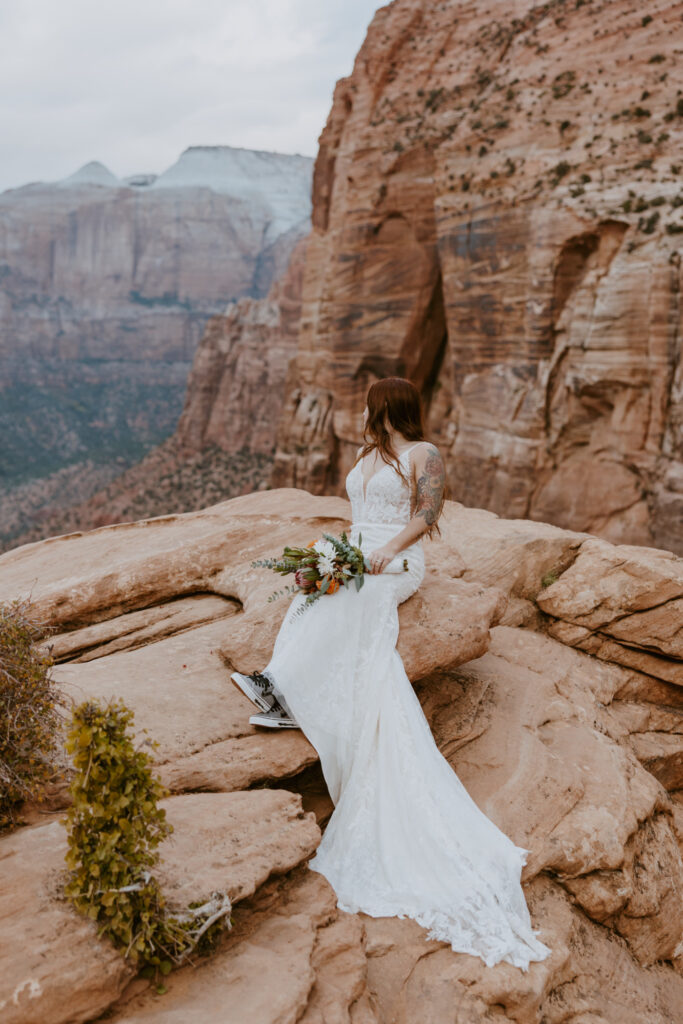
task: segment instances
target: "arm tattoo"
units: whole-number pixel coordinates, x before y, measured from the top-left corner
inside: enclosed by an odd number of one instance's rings
[[[440,454],[436,446],[430,445],[428,449],[424,468],[417,481],[416,516],[423,516],[429,526],[436,522],[441,508],[445,482],[445,468]]]

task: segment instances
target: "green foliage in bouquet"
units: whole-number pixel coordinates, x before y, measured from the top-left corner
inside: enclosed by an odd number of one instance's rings
[[[7,829],[17,824],[17,806],[30,797],[41,801],[44,785],[54,776],[58,762],[58,743],[63,729],[63,716],[58,709],[66,703],[51,675],[53,660],[50,654],[41,651],[37,643],[48,633],[48,627],[31,616],[28,599],[0,605],[0,829]]]
[[[104,707],[93,701],[86,701],[73,709],[72,725],[67,738],[67,750],[72,754],[76,771],[69,788],[74,801],[62,822],[68,830],[67,865],[71,868],[63,891],[78,910],[100,924],[98,935],[106,935],[134,961],[140,964],[142,975],[157,979],[157,992],[165,991],[158,978],[183,962],[192,951],[206,952],[226,925],[232,907],[226,895],[214,892],[206,903],[196,902],[181,914],[171,915],[166,909],[164,896],[150,870],[158,860],[157,845],[174,830],[156,801],[169,793],[151,772],[149,753],[135,747],[127,729],[134,716],[122,701],[112,701]],[[146,744],[157,747],[158,743],[145,740]]]
[[[307,596],[298,612],[302,611],[328,592],[333,593],[341,586],[348,587],[353,583],[359,591],[364,583],[364,573],[370,569],[361,549],[362,535],[358,536],[358,546],[351,543],[344,531],[338,538],[326,533],[322,534],[323,539],[329,542],[334,551],[334,566],[331,572],[323,573],[319,567],[320,554],[310,545],[304,548],[291,546],[286,546],[281,557],[252,560],[251,566],[268,568],[282,575],[296,574],[297,585],[288,586],[271,594],[267,600],[272,601],[283,595],[304,592]]]

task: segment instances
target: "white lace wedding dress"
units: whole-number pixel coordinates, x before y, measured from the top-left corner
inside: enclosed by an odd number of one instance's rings
[[[476,805],[437,746],[396,647],[399,627],[397,605],[416,591],[424,576],[424,555],[420,540],[400,552],[398,565],[407,557],[409,571],[367,574],[360,592],[353,586],[325,596],[296,616],[305,595],[294,596],[277,637],[270,661],[264,671],[317,751],[335,808],[309,866],[329,879],[341,910],[377,916],[409,916],[429,930],[427,937],[447,941],[455,951],[480,956],[489,967],[502,960],[526,970],[530,960],[543,960],[550,952],[533,931],[519,876],[529,850],[516,846]],[[356,544],[360,532],[365,555],[400,532],[410,518],[410,492],[393,467],[385,464],[364,484],[360,461],[345,478],[352,511],[351,540]],[[407,470],[411,448],[400,454]]]

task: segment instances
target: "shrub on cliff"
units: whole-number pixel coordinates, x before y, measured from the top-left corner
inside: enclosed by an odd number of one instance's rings
[[[28,599],[0,605],[0,830],[17,824],[17,806],[29,797],[41,801],[45,784],[55,773],[58,764],[63,716],[59,709],[65,702],[51,676],[53,660],[50,654],[41,652],[37,644],[47,633],[47,627],[32,616]]]
[[[206,951],[225,925],[232,906],[225,894],[215,892],[205,904],[195,903],[179,915],[171,915],[166,909],[164,897],[150,870],[158,860],[157,846],[173,829],[157,800],[169,793],[151,771],[149,754],[135,747],[127,729],[134,716],[122,701],[112,701],[104,707],[90,700],[73,709],[72,725],[67,740],[67,750],[73,754],[75,773],[69,788],[74,801],[63,820],[68,832],[67,864],[71,870],[65,885],[65,894],[83,914],[100,923],[99,935],[106,934],[127,956],[139,963],[144,975],[166,974],[195,950]]]

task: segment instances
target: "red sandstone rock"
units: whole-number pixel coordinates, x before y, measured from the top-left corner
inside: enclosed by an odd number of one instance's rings
[[[393,373],[410,377],[419,386],[428,408],[430,433],[445,455],[453,497],[471,506],[593,533],[613,541],[683,550],[683,366],[680,325],[682,206],[680,167],[683,73],[680,4],[668,0],[647,8],[624,1],[575,3],[399,0],[378,10],[349,77],[339,81],[315,165],[313,230],[308,242],[298,355],[281,422],[273,483],[339,494],[359,443],[364,396],[371,381]]]
[[[242,299],[228,307],[225,314],[212,318],[199,344],[190,376],[184,409],[177,428],[177,438],[182,452],[199,451],[210,442],[231,454],[241,449],[270,454],[273,450],[289,361],[294,355],[299,324],[301,280],[307,243],[302,239],[294,249],[286,274],[274,284],[266,300]]]
[[[135,710],[135,725],[157,739],[156,769],[177,794],[165,804],[179,828],[163,873],[165,890],[181,899],[228,881],[237,903],[234,928],[211,959],[172,973],[163,1002],[143,979],[131,981],[110,961],[42,896],[54,858],[24,857],[32,881],[11,887],[5,935],[23,934],[31,962],[43,965],[44,1020],[60,1021],[73,1005],[82,1020],[106,1009],[111,1021],[185,1022],[191,1012],[208,1021],[347,1021],[351,1024],[484,1023],[494,1015],[517,1024],[559,1024],[573,1017],[618,1024],[670,1024],[683,998],[681,751],[683,687],[624,663],[630,636],[614,629],[614,656],[577,649],[573,632],[564,641],[558,626],[595,635],[633,616],[637,643],[660,644],[652,659],[680,669],[680,651],[666,611],[680,591],[681,559],[669,553],[610,544],[591,536],[447,502],[441,538],[425,544],[428,570],[423,587],[400,607],[400,650],[437,744],[483,812],[530,854],[522,876],[534,926],[553,955],[524,974],[504,963],[488,970],[481,961],[426,939],[415,921],[342,914],[327,883],[304,865],[332,808],[310,743],[297,731],[267,736],[247,723],[253,706],[228,680],[233,659],[249,671],[268,650],[286,606],[266,603],[275,581],[249,561],[348,523],[348,502],[286,489],[246,495],[196,513],[166,516],[28,544],[0,557],[0,601],[31,594],[35,610],[57,627],[55,677],[74,698],[120,696]],[[58,827],[54,822],[0,839],[2,864]],[[32,1024],[36,1003],[20,1001],[13,1023]],[[8,983],[10,997],[26,974],[15,957]],[[58,959],[49,955],[51,938],[55,920],[62,931]],[[67,1007],[62,977],[72,993]],[[223,874],[228,849],[231,875]]]

